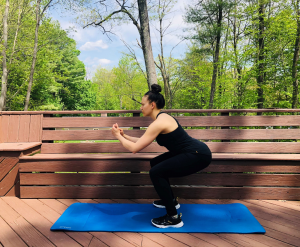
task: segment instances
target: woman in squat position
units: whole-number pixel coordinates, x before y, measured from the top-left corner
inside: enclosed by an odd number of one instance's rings
[[[169,151],[154,158],[150,161],[151,168],[149,174],[155,189],[161,200],[154,201],[153,205],[159,208],[166,208],[167,214],[161,217],[152,219],[152,224],[157,227],[162,228],[174,227],[178,228],[184,226],[180,215],[177,214],[177,210],[180,206],[173,194],[169,181],[169,177],[180,177],[189,175],[197,172],[207,167],[211,161],[211,152],[205,143],[193,138],[188,135],[175,118],[161,111],[165,104],[164,96],[161,93],[161,88],[158,84],[151,85],[151,90],[146,93],[142,99],[141,105],[141,109],[144,116],[149,116],[154,120],[149,126],[144,134],[141,138],[132,137],[124,134],[123,130],[119,128],[117,123],[113,125],[112,133],[121,143],[128,150],[135,154],[149,145],[156,139],[157,143],[161,146],[165,146]]]

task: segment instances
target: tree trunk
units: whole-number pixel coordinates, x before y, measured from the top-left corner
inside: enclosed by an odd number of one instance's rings
[[[5,13],[4,11],[3,22],[3,36],[4,46],[2,52],[3,59],[2,64],[3,73],[2,76],[2,84],[0,100],[0,111],[3,111],[5,107],[7,90],[8,71],[7,68],[7,58],[6,54],[7,50],[8,30],[8,25],[9,5],[9,0],[6,0]]]
[[[233,41],[235,65],[235,77],[237,80],[237,94],[238,102],[237,107],[238,109],[241,108],[241,98],[243,91],[242,93],[240,82],[241,84],[241,69],[242,71],[240,64],[239,65],[238,50],[237,51],[238,42],[239,38],[237,32],[237,16],[236,18],[237,9],[236,9],[234,18],[233,27]]]
[[[219,3],[219,7],[217,25],[217,29],[218,27],[217,33],[215,50],[214,54],[213,65],[213,74],[212,78],[211,89],[209,105],[209,109],[212,109],[213,107],[214,96],[216,87],[216,82],[219,65],[219,58],[220,48],[221,32],[223,13],[223,8],[222,3]]]
[[[257,102],[258,106],[258,110],[263,108],[264,100],[263,90],[264,78],[264,62],[265,58],[264,53],[264,36],[265,22],[264,24],[265,7],[263,1],[264,0],[260,0],[259,3],[259,32],[258,43],[259,47],[258,54],[258,67],[257,80],[258,90],[257,88],[258,98]],[[261,113],[256,114],[261,116]]]
[[[28,109],[30,98],[31,91],[33,82],[33,79],[35,67],[37,56],[38,37],[38,33],[40,24],[40,17],[41,19],[40,10],[40,4],[41,0],[37,0],[36,11],[36,23],[35,34],[34,47],[32,63],[31,68],[30,75],[27,92],[25,103],[24,111],[27,111]]]
[[[298,83],[297,72],[297,68],[299,57],[300,39],[300,17],[299,0],[297,0],[295,4],[296,9],[297,23],[297,34],[295,42],[294,54],[293,61],[292,71],[293,87],[292,106],[292,108],[297,108],[298,106]]]
[[[147,1],[145,0],[138,0],[139,14],[141,31],[140,34],[142,47],[145,63],[147,75],[147,79],[149,90],[151,89],[151,85],[157,83],[157,80],[155,67],[152,49],[151,42],[150,31],[148,14],[147,5]]]

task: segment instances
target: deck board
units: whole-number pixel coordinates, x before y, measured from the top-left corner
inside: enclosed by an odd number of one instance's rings
[[[299,224],[300,205],[299,201],[257,200],[247,200],[179,199],[180,203],[214,204],[229,203],[244,203],[266,230],[266,234],[216,234],[194,233],[189,234],[183,233],[168,233],[164,234],[158,233],[103,232],[51,232],[50,227],[68,207],[75,202],[90,203],[152,203],[153,199],[20,199],[16,197],[2,197],[0,200],[0,246],[8,247],[12,246],[16,247],[31,246],[79,246],[104,247],[108,246],[119,247],[136,246],[151,247],[202,246],[206,247],[220,246],[224,247],[241,246],[267,246],[278,247],[299,246],[300,238],[300,222]]]
[[[9,225],[0,217],[0,230],[1,228],[0,235],[0,246],[8,246],[25,247],[27,246],[23,241]]]
[[[0,198],[0,215],[3,220],[7,222],[7,223],[23,240],[27,245],[32,246],[41,246],[46,247],[51,246],[55,246],[53,243],[36,229],[40,227],[38,223],[34,226],[27,222],[23,217],[10,207],[7,203],[3,201],[3,198]]]
[[[50,227],[54,224],[48,220],[29,206],[24,202],[16,197],[4,197],[2,200],[4,201],[12,208],[18,213],[28,222],[32,225],[42,234],[48,239],[56,246],[62,246],[60,247],[69,246],[80,246],[76,241],[69,237],[66,233],[62,232],[56,232],[50,231]]]
[[[98,239],[94,237],[93,237],[89,245],[87,246],[92,247],[106,247],[109,246],[105,244]]]
[[[40,214],[42,215],[52,223],[50,224],[54,224],[67,207],[66,205],[65,209],[60,213],[56,212],[56,211],[47,205],[40,201],[36,199],[23,199],[22,201],[24,202]],[[85,232],[76,232],[78,233],[70,232],[66,232],[68,231],[64,232],[70,237],[80,244],[80,245],[87,246],[90,244],[91,240],[94,237],[90,234]]]

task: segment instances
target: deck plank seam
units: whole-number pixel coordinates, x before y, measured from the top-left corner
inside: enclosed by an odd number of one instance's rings
[[[260,207],[269,209],[270,210],[286,214],[286,215],[295,217],[300,219],[300,214],[298,215],[292,214],[285,212],[276,209],[267,207],[267,205],[265,206],[259,204],[253,200],[246,200],[242,199],[239,201],[242,201],[250,203],[254,205],[256,205]],[[279,205],[271,203],[268,204],[273,205],[276,207],[277,205],[277,207],[281,207],[283,211],[285,209],[290,209],[286,207],[282,207]],[[295,210],[294,210],[295,212],[293,213],[299,213],[299,211]],[[262,200],[260,200],[262,202],[267,203],[269,203]]]
[[[40,230],[34,226],[34,224],[26,218],[16,210],[8,203],[7,204],[13,209],[23,218],[30,224],[38,231],[48,240],[55,246],[57,245],[47,236]],[[43,215],[41,214],[29,205],[26,203],[21,199],[20,200],[31,208],[35,212],[42,217],[51,224],[53,224],[52,222]],[[70,238],[71,239],[77,243],[81,246],[83,246],[80,243],[67,234],[66,232],[62,231],[63,235],[68,239]],[[49,230],[50,232],[50,229]]]
[[[23,241],[26,246],[29,246],[25,241],[18,233],[19,232],[17,232],[8,224],[9,223],[4,220],[6,219],[2,219],[4,218],[0,215],[0,217],[7,225],[13,232],[15,232],[16,235]]]
[[[19,199],[22,201],[27,205],[33,210],[44,218],[48,221],[53,225],[55,223],[45,217],[44,215],[39,212],[40,211],[34,210],[36,209],[30,206],[30,205],[26,203],[26,198],[25,200],[23,199]],[[68,234],[68,232],[62,231],[65,235],[76,242],[80,245],[83,246],[83,245],[78,242],[78,241]],[[46,207],[48,206],[43,203]]]
[[[63,213],[59,211],[47,204],[41,201],[43,203],[50,208],[56,212],[60,215]],[[72,232],[65,231],[66,235],[67,234],[76,241],[71,235]],[[57,201],[59,200],[54,199],[50,199],[50,200],[54,200],[65,206],[67,206],[61,202]],[[90,235],[91,239],[91,241],[94,236],[88,232],[87,233],[89,235]],[[39,201],[42,200],[41,198]],[[78,243],[81,245],[83,244]],[[98,240],[100,241],[99,238]]]
[[[0,197],[0,201],[1,199],[3,203],[7,204],[8,208],[9,206],[11,210],[15,211],[15,212],[18,216],[14,222],[14,223],[18,225],[16,221],[17,220],[21,218],[22,219],[29,225],[32,227],[37,234],[45,238],[45,240],[49,241],[51,245],[55,246],[55,244],[47,237],[43,234],[33,225],[29,222],[20,214],[12,207],[11,206],[11,205],[6,202],[1,198]],[[26,242],[25,238],[24,240],[22,240],[28,245]],[[8,223],[6,220],[5,222],[8,224]],[[23,239],[21,236],[20,237]]]

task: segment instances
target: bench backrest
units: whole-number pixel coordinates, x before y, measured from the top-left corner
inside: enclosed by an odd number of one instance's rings
[[[205,141],[214,153],[300,153],[300,146],[297,142],[300,137],[300,132],[298,128],[300,123],[300,115],[279,115],[277,116],[177,116],[176,118],[183,127],[201,127],[204,129],[186,129],[187,133],[194,138]],[[125,133],[131,136],[138,137],[142,136],[145,130],[140,129],[148,126],[153,120],[148,117],[67,117],[63,118],[43,118],[43,129],[42,140],[49,142],[56,140],[65,141],[83,141],[80,143],[44,143],[42,146],[42,153],[123,153],[130,152],[117,142],[107,142],[115,139],[109,129],[115,123],[122,127],[132,127],[135,129],[129,130],[125,130]],[[140,152],[147,153],[163,152],[168,151],[155,142]],[[245,127],[256,127],[253,129],[242,129]],[[96,141],[101,140],[106,141],[103,144]],[[90,130],[78,130],[79,128],[88,129]],[[65,128],[65,130],[58,130],[58,128]],[[274,127],[282,129],[273,129]],[[102,131],[101,128],[107,128]],[[78,129],[73,131],[72,128]]]
[[[42,127],[43,113],[36,113],[32,114],[29,112],[23,113],[25,112],[2,112],[0,115],[0,143],[4,143],[27,142],[40,142],[42,138]]]
[[[92,113],[102,114],[102,117],[75,117],[69,116],[67,114],[84,113],[86,112],[35,112],[31,114],[23,112],[2,112],[2,116],[0,116],[0,128],[1,136],[0,142],[32,142],[43,141],[41,153],[125,153],[130,152],[117,142],[109,142],[115,139],[109,129],[114,123],[118,123],[120,127],[128,127],[132,130],[124,130],[128,135],[136,137],[142,136],[148,126],[153,120],[148,117],[141,117],[140,111],[100,111]],[[300,153],[300,146],[297,142],[300,138],[300,133],[299,129],[300,121],[300,115],[275,115],[279,112],[290,113],[296,110],[278,109],[280,110],[261,110],[266,112],[270,111],[274,111],[274,115],[262,116],[253,115],[252,111],[260,111],[258,110],[230,110],[233,111],[248,111],[248,115],[244,116],[229,116],[229,110],[210,110],[216,112],[221,112],[224,116],[175,116],[179,122],[184,127],[188,127],[186,130],[189,135],[195,138],[206,142],[210,148],[214,153]],[[140,152],[147,153],[159,153],[167,151],[164,147],[160,146],[155,142]],[[174,112],[178,115],[188,112],[206,114],[209,110],[166,110],[164,111],[173,114]],[[131,117],[107,117],[107,113],[131,113]],[[52,117],[54,113],[64,113],[66,117]],[[190,129],[194,127],[199,127],[203,129]],[[245,127],[251,127],[251,129],[245,129]]]

